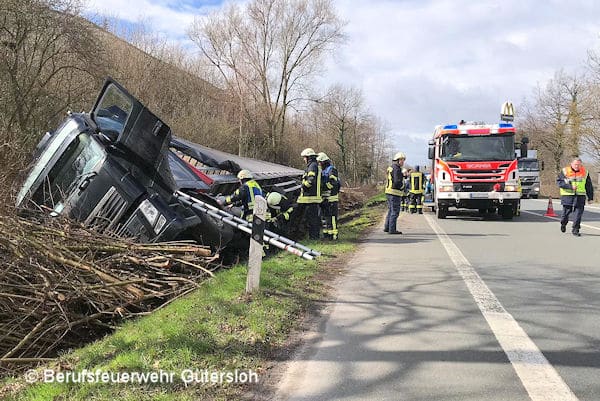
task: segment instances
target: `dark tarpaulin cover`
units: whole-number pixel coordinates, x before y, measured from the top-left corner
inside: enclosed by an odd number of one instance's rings
[[[302,175],[303,171],[298,169],[274,163],[243,157],[216,150],[179,138],[173,137],[171,141],[171,147],[195,159],[208,166],[228,171],[235,175],[242,169],[246,169],[250,171],[254,174],[255,179],[262,179],[275,178],[287,176],[292,177],[298,177]]]

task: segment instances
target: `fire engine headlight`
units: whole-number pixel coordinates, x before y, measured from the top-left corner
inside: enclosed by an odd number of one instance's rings
[[[506,192],[514,192],[518,191],[518,190],[517,186],[513,185],[505,185],[504,190]]]
[[[153,204],[147,199],[140,204],[139,209],[150,224],[153,228],[160,214],[159,212]]]
[[[442,185],[444,186],[440,186],[439,189],[440,192],[452,192],[454,189],[455,188],[451,185]]]
[[[535,192],[539,192],[540,188],[538,187],[534,187],[536,188],[533,188],[534,193]]]

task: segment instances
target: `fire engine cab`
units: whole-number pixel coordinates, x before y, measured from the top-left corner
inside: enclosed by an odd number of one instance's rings
[[[432,161],[432,179],[434,186],[434,207],[438,218],[442,219],[446,217],[450,208],[463,209],[478,209],[480,213],[497,213],[504,219],[511,219],[516,212],[521,198],[517,160],[515,154],[515,128],[512,123],[504,122],[497,124],[489,124],[462,121],[458,124],[440,125],[435,128],[433,138],[429,143],[429,157]],[[513,105],[509,103],[511,110]]]

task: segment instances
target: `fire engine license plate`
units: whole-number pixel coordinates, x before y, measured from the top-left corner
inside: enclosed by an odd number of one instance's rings
[[[482,193],[471,193],[470,196],[472,198],[487,198],[488,196],[488,194],[484,192]]]

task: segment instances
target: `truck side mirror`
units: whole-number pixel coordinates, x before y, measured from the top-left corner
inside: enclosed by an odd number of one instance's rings
[[[434,146],[429,146],[428,151],[428,157],[430,160],[434,160],[435,150]]]

